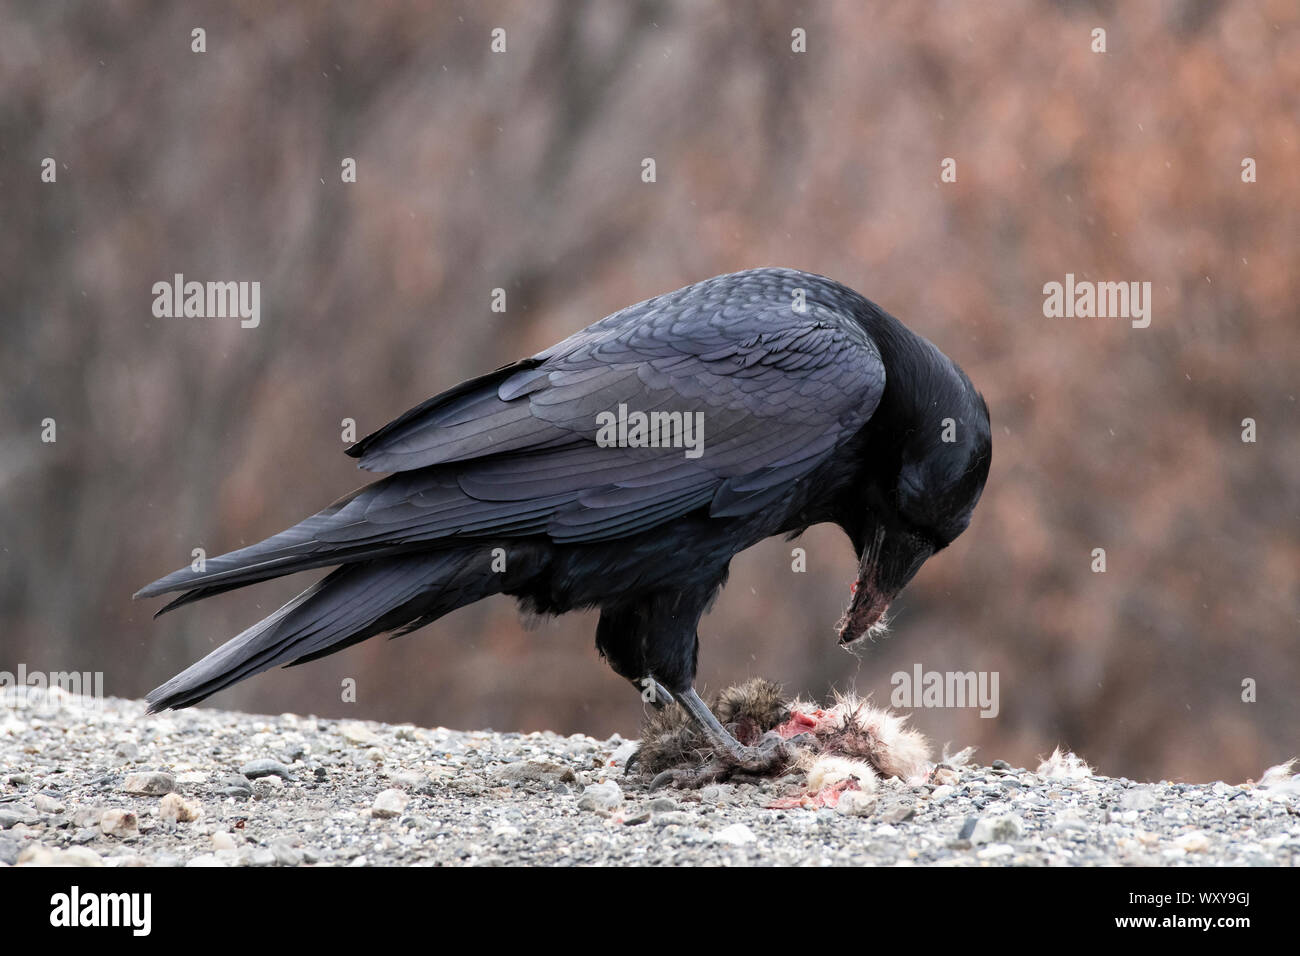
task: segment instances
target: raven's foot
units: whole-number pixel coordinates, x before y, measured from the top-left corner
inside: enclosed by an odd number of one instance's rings
[[[741,778],[759,778],[776,776],[793,766],[799,756],[799,746],[810,734],[787,739],[774,732],[769,732],[760,739],[757,745],[748,747],[736,744],[724,747],[711,759],[698,768],[666,770],[657,775],[650,784],[651,791],[667,786],[683,789],[695,789],[714,783]]]
[[[643,702],[650,704],[657,711],[663,710],[666,706],[675,703],[674,696],[657,681],[649,677],[630,681],[640,691]],[[624,769],[624,773],[632,773],[639,759],[640,748],[632,753],[626,762]]]

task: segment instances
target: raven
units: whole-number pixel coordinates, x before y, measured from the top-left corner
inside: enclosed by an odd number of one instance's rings
[[[346,450],[366,470],[391,473],[262,542],[177,571],[141,589],[136,598],[185,591],[157,613],[239,587],[306,569],[334,567],[321,581],[147,695],[150,711],[186,707],[271,666],[311,661],[381,633],[405,634],[490,594],[510,594],[527,610],[545,615],[599,607],[595,646],[611,667],[661,707],[676,701],[721,755],[738,769],[760,772],[789,757],[780,740],[742,747],[694,692],[699,620],[724,584],[733,555],[774,534],[797,535],[813,524],[832,521],[848,533],[860,562],[852,597],[838,625],[840,643],[851,644],[879,628],[891,601],[930,556],[961,535],[983,490],[992,457],[988,408],[963,371],[937,348],[860,294],[828,278],[791,269],[763,268],[711,278],[620,310],[542,352],[458,385],[418,405]],[[694,421],[690,448],[681,441]]]

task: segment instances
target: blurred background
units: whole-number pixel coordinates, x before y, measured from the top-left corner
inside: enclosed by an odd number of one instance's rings
[[[0,669],[104,671],[107,693],[137,698],[310,584],[312,573],[231,593],[151,622],[158,602],[132,603],[136,588],[188,562],[195,546],[214,556],[276,532],[367,480],[343,454],[342,419],[355,418],[359,436],[459,380],[528,354],[625,305],[718,273],[774,264],[829,274],[881,304],[956,359],[986,396],[994,424],[993,470],[970,531],[924,569],[897,604],[892,634],[855,658],[837,649],[833,629],[856,569],[848,540],[828,526],[806,534],[807,573],[791,573],[791,543],[771,539],[734,560],[730,585],[701,627],[703,689],[760,674],[810,697],[850,688],[887,702],[896,670],[997,671],[1001,711],[916,709],[912,721],[935,740],[1021,765],[1066,744],[1111,776],[1241,781],[1300,751],[1300,440],[1298,434],[1300,247],[1300,9],[1294,2],[888,3],[486,2],[437,4],[21,3],[0,6]],[[391,643],[379,638],[314,664],[263,674],[211,699],[211,706],[476,728],[636,735],[643,705],[594,653],[594,613],[530,623],[497,597]],[[152,286],[177,272],[191,279],[261,281],[261,321],[154,318]],[[1043,284],[1076,278],[1152,283],[1152,325],[1136,330],[1124,319],[1044,318]],[[57,183],[40,181],[43,158],[56,158]],[[57,420],[57,442],[41,442],[42,419]],[[340,181],[343,158],[356,159],[357,182]],[[956,159],[957,182],[940,182],[943,159]],[[194,27],[206,30],[206,53],[190,52]],[[355,704],[340,699],[344,677],[358,682]],[[506,289],[507,312],[492,312],[492,289]],[[1256,160],[1258,182],[1242,182],[1243,158]],[[1257,421],[1258,441],[1242,442],[1242,419]],[[1093,548],[1106,549],[1107,571],[1093,573]],[[806,30],[806,53],[791,51],[793,29]],[[1106,29],[1106,53],[1092,52],[1094,28]],[[493,29],[505,29],[506,52],[491,52]],[[655,159],[656,182],[642,182],[642,159]]]

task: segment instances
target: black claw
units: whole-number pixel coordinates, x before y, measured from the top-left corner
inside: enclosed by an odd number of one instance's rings
[[[666,786],[678,787],[677,778],[685,771],[665,770],[656,775],[652,780],[649,786],[651,792]]]
[[[817,748],[816,738],[806,733],[786,740],[773,730],[764,734],[754,746],[744,746],[722,725],[691,688],[677,695],[677,700],[708,744],[714,755],[711,760],[694,769],[670,769],[657,774],[648,786],[651,791],[667,786],[685,789],[692,789],[735,778],[757,779],[779,775],[796,762],[801,747]],[[638,754],[634,754],[627,763],[627,773],[635,764]]]
[[[716,760],[694,769],[666,770],[657,775],[652,781],[649,789],[652,791],[664,786],[671,786],[678,789],[698,789],[712,783],[719,782],[728,779],[733,771],[731,767],[722,761]]]
[[[649,789],[653,791],[664,786],[672,786],[679,789],[697,789],[707,785],[735,779],[756,780],[778,775],[792,765],[797,757],[797,748],[777,734],[765,735],[759,746],[742,748],[733,753],[725,753],[697,768],[662,771],[652,781]]]

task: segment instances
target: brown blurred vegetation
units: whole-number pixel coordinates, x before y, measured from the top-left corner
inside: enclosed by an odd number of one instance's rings
[[[759,673],[808,696],[850,687],[888,700],[891,673],[913,667],[1000,672],[1001,715],[922,709],[912,719],[932,737],[1022,764],[1065,743],[1113,775],[1240,780],[1300,751],[1300,494],[1297,490],[1300,10],[1293,1],[1218,3],[558,3],[280,4],[19,3],[0,13],[0,383],[0,669],[103,670],[110,693],[137,697],[305,587],[310,575],[226,595],[152,622],[133,590],[185,562],[196,545],[216,555],[281,529],[362,482],[339,437],[346,416],[364,433],[436,391],[537,349],[624,305],[711,275],[765,264],[807,268],[853,285],[949,352],[986,394],[995,427],[993,474],[969,532],[927,565],[899,603],[892,635],[855,660],[836,648],[832,630],[855,570],[848,541],[830,527],[807,534],[808,573],[790,573],[790,545],[774,539],[737,558],[729,587],[703,625],[701,683],[709,688]],[[260,676],[214,698],[213,705],[472,727],[635,735],[643,706],[593,652],[594,614],[525,625],[507,599],[494,599],[391,644],[378,639],[317,663]],[[190,278],[262,281],[262,326],[245,331],[236,320],[154,319],[150,286],[178,271]],[[1143,331],[1117,319],[1044,319],[1042,286],[1070,272],[1082,279],[1151,281],[1154,321]],[[356,157],[360,181],[340,183],[340,159]],[[39,183],[44,156],[58,159],[58,184]],[[490,29],[507,29],[507,53],[489,53]],[[207,28],[207,54],[190,53],[192,27]],[[357,678],[358,703],[339,702],[343,677]],[[939,183],[942,158],[958,160],[958,182]],[[794,26],[808,30],[808,53],[789,51]],[[1090,30],[1107,29],[1108,53],[1090,52]],[[58,420],[57,444],[38,440],[44,417]],[[641,158],[656,158],[658,182],[641,183]],[[1258,420],[1258,443],[1241,442],[1242,418]],[[1257,159],[1259,182],[1240,181],[1244,156]],[[490,311],[492,288],[508,290],[508,312]],[[1258,680],[1258,703],[1241,702],[1243,679]],[[1089,571],[1095,547],[1107,549],[1108,572]]]

